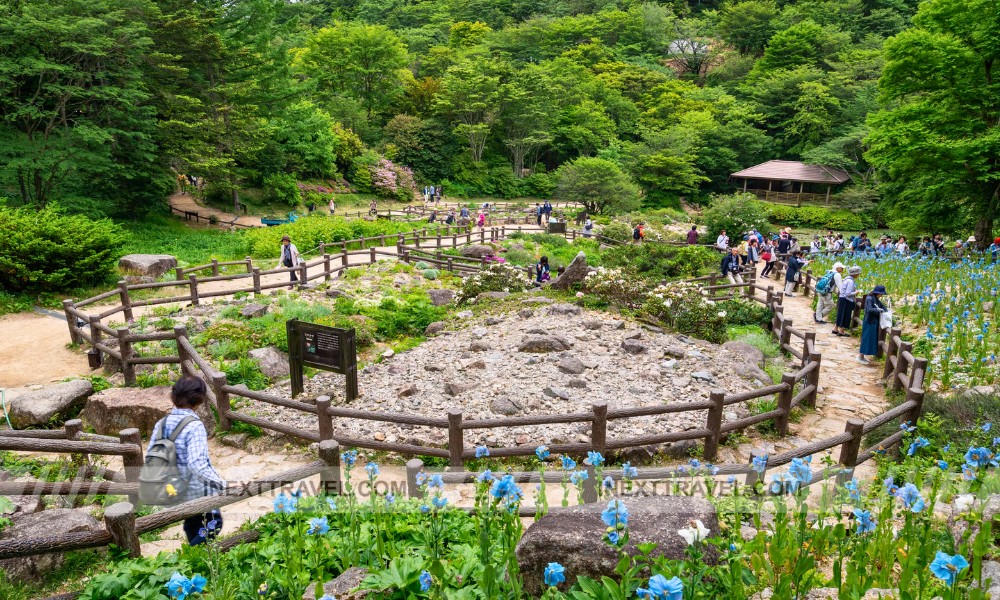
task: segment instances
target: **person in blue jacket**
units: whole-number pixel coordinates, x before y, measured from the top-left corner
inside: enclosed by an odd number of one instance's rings
[[[882,296],[886,295],[886,288],[882,285],[878,285],[865,297],[864,306],[864,316],[862,324],[862,331],[859,355],[857,361],[863,364],[871,364],[867,357],[876,355],[878,351],[878,334],[880,326],[881,314],[888,310],[881,300]]]

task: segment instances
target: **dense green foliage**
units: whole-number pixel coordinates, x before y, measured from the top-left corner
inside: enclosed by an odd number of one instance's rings
[[[638,246],[629,245],[616,247],[606,251],[603,258],[604,264],[617,267],[629,267],[652,282],[700,276],[714,271],[720,259],[716,251],[704,247],[672,246],[663,244],[645,243]]]
[[[753,229],[763,232],[769,231],[769,217],[768,210],[762,202],[757,201],[753,195],[737,193],[729,196],[718,197],[713,200],[710,207],[706,209],[703,216],[706,227],[712,239],[705,243],[715,243],[715,237],[722,231],[726,231],[732,243],[741,238],[743,234]]]
[[[866,191],[880,181],[863,155],[867,115],[885,105],[888,111],[874,119],[871,158],[891,183],[882,190],[895,199],[969,193],[987,204],[996,171],[995,109],[985,100],[996,95],[989,72],[997,24],[975,18],[993,5],[944,0],[928,4],[915,28],[886,43],[909,26],[916,0],[703,1],[575,3],[568,0],[475,2],[372,0],[240,0],[224,3],[136,0],[25,0],[0,7],[0,192],[23,203],[42,206],[51,201],[89,213],[144,212],[171,190],[179,173],[204,177],[211,197],[238,200],[240,188],[258,187],[278,201],[295,202],[291,180],[347,181],[357,190],[408,199],[412,185],[443,184],[448,195],[541,196],[577,194],[582,166],[608,180],[617,197],[632,199],[636,184],[649,205],[676,205],[680,197],[696,197],[727,189],[730,172],[772,158],[805,159],[848,169]],[[920,143],[906,143],[905,124],[934,116],[941,133],[921,190],[909,194],[894,182],[913,181]],[[918,95],[924,64],[942,76],[925,78],[938,95]],[[961,79],[950,81],[948,56],[956,56]],[[949,140],[965,140],[963,148],[945,157]],[[875,92],[888,57],[881,100]],[[924,116],[918,103],[934,109]]]
[[[787,226],[799,228],[828,229],[836,231],[857,230],[874,225],[871,219],[864,213],[859,213],[846,210],[833,210],[818,206],[808,206],[796,207],[776,204],[764,203],[764,207],[770,222],[781,227]]]
[[[16,292],[50,292],[72,289],[104,282],[108,277],[125,240],[123,232],[109,220],[95,221],[81,215],[66,215],[51,205],[41,210],[11,209],[0,206],[0,289]]]

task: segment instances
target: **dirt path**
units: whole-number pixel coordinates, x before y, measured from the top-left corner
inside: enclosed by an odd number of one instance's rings
[[[0,388],[5,388],[47,383],[91,373],[85,355],[68,349],[69,337],[68,327],[64,319],[32,312],[0,316]]]
[[[203,217],[208,217],[213,216],[217,217],[220,223],[231,223],[235,220],[237,224],[255,227],[264,227],[259,217],[247,216],[236,216],[235,214],[208,207],[198,203],[195,197],[187,194],[180,193],[176,193],[168,198],[170,206],[181,211],[196,212]]]

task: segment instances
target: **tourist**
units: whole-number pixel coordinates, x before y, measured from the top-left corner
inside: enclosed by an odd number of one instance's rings
[[[790,237],[785,230],[782,230],[777,246],[777,253],[779,257],[784,257],[790,254],[791,244],[792,242]]]
[[[882,236],[879,244],[875,248],[875,252],[878,254],[884,254],[892,252],[893,248],[893,244],[889,240],[888,236]]]
[[[311,213],[315,211],[316,209],[316,203],[311,201],[307,206],[308,212]]]
[[[801,269],[810,262],[802,259],[803,254],[801,250],[795,250],[789,257],[786,264],[785,285],[785,296],[794,297],[793,291],[798,280]]]
[[[771,240],[767,240],[762,248],[761,257],[765,264],[764,268],[761,272],[761,278],[765,277],[774,270],[776,262],[775,248]]]
[[[438,204],[442,201],[443,197],[443,186],[439,184],[440,185],[437,185],[434,192],[435,192],[435,200]]]
[[[433,209],[430,214],[428,221],[428,223],[433,223],[436,221],[437,217],[437,210]]]
[[[463,206],[460,211],[460,215],[459,216],[464,219],[465,219],[469,218],[470,214],[468,208],[464,206]]]
[[[698,240],[698,234],[696,225],[692,225],[691,229],[687,232],[687,245],[696,245]]]
[[[851,266],[848,270],[848,276],[842,280],[838,293],[837,312],[835,326],[832,332],[834,335],[843,336],[849,335],[848,331],[852,325],[853,314],[856,306],[856,300],[857,288],[855,279],[861,274],[861,268],[857,266]]]
[[[833,247],[833,251],[836,253],[842,252],[845,248],[845,243],[843,239],[843,234],[838,233],[834,241]]]
[[[746,245],[746,261],[755,268],[759,259],[759,246],[757,238],[755,236],[751,236]]]
[[[924,236],[923,240],[919,247],[919,251],[921,256],[932,256],[934,253],[934,245],[931,240],[930,236]]]
[[[896,251],[901,254],[906,255],[909,253],[909,246],[907,245],[905,236],[900,236],[899,240],[896,242],[895,247]]]
[[[584,237],[591,237],[593,230],[594,225],[592,219],[588,216],[584,225],[584,234],[583,232]]]
[[[988,251],[990,252],[992,260],[995,261],[1000,250],[1000,237],[994,239],[993,243],[988,247]]]
[[[450,210],[445,222],[449,226],[454,224],[456,220],[456,215],[454,210]]]
[[[827,273],[817,281],[816,292],[817,303],[813,321],[818,324],[825,324],[828,316],[834,306],[833,295],[836,290],[839,294],[840,287],[843,281],[842,273],[846,267],[841,263],[837,261]],[[825,292],[820,288],[825,285]]]
[[[798,238],[794,237],[795,236],[790,236],[789,255],[794,254],[802,250],[799,244]]]
[[[643,240],[644,236],[644,223],[640,222],[634,227],[632,235],[633,243],[637,244],[641,244]]]
[[[188,482],[183,501],[190,501],[217,493],[226,487],[226,483],[212,466],[208,452],[207,429],[194,410],[207,399],[208,390],[204,381],[198,377],[184,376],[176,382],[171,391],[171,398],[174,408],[153,427],[147,453],[155,441],[173,437],[176,451],[177,464],[181,478]],[[200,545],[214,538],[221,531],[223,522],[220,510],[214,509],[207,513],[191,516],[183,521],[183,529],[191,546]]]
[[[550,277],[550,271],[549,262],[547,256],[542,256],[539,260],[535,267],[536,275],[536,283],[541,284],[544,282],[549,281]]]
[[[335,198],[334,196],[331,196],[328,206],[329,213],[331,216],[335,214],[336,207]]]
[[[857,361],[863,364],[871,364],[866,356],[875,356],[878,352],[878,335],[881,324],[881,315],[889,309],[881,301],[881,297],[886,294],[886,288],[882,285],[877,285],[866,297],[864,303],[864,317],[862,321],[862,329],[860,349]]]
[[[733,246],[730,250],[730,253],[726,254],[722,260],[720,266],[721,272],[728,280],[730,284],[742,284],[743,280],[740,272],[742,267],[742,263],[738,247]]]
[[[946,245],[941,234],[939,233],[935,233],[932,238],[932,241],[934,248],[935,255],[939,256],[943,256],[946,252]]]
[[[553,210],[553,208],[550,202],[546,200],[543,206],[543,211],[547,218],[552,214]]]
[[[480,211],[477,218],[477,226],[481,228],[485,226],[486,217],[484,212]]]
[[[369,207],[369,215],[372,216],[376,216],[377,214],[377,201],[374,199],[370,202]]]
[[[716,244],[716,248],[724,252],[728,251],[729,238],[726,234],[726,230],[722,230],[717,238]]]
[[[542,219],[544,212],[544,208],[540,204],[536,203],[536,207],[537,225],[540,226],[542,225]]]
[[[825,240],[825,247],[827,251],[832,251],[833,247],[836,237],[832,230],[828,230]]]
[[[292,244],[288,235],[284,235],[281,239],[282,248],[281,251],[281,257],[276,268],[282,267],[291,269],[299,265],[301,261],[298,250],[294,244]],[[296,275],[297,269],[290,270],[290,280],[293,284],[298,281]],[[289,285],[288,290],[293,289],[293,285]]]
[[[810,254],[818,254],[822,252],[821,244],[819,235],[814,235],[813,239],[810,245]]]

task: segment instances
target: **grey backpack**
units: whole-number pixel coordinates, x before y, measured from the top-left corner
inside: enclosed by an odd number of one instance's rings
[[[152,443],[145,457],[145,461],[139,475],[139,498],[142,503],[148,505],[172,505],[185,501],[189,481],[181,476],[177,463],[176,440],[185,427],[198,419],[188,415],[176,426],[169,437],[165,436],[166,418],[161,422],[159,434],[156,441]]]

